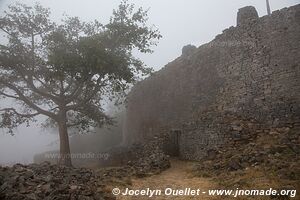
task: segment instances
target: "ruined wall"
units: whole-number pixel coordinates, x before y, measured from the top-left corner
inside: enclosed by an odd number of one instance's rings
[[[132,90],[128,98],[127,116],[124,133],[125,143],[131,143],[135,141],[144,140],[153,135],[176,129],[181,130],[179,145],[181,158],[190,159],[200,159],[213,149],[219,148],[231,137],[242,137],[249,132],[254,133],[270,130],[275,127],[287,127],[294,128],[300,126],[300,6],[299,5],[273,12],[272,15],[259,18],[253,7],[246,7],[239,10],[237,27],[231,27],[225,30],[212,41],[197,48],[190,46],[183,48],[183,54],[150,77],[136,85]]]

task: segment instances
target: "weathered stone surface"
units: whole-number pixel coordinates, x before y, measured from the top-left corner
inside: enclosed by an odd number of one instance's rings
[[[267,129],[258,134],[247,133],[252,141],[244,143],[243,139],[235,139],[231,138],[228,143],[224,145],[221,151],[220,150],[212,162],[211,163],[208,157],[203,157],[199,164],[198,168],[194,171],[200,175],[204,173],[213,175],[217,174],[226,174],[232,171],[246,170],[250,168],[260,169],[268,176],[276,176],[280,181],[285,182],[282,180],[296,181],[300,179],[300,160],[296,158],[299,156],[298,152],[300,148],[299,144],[295,138],[299,139],[300,128],[299,128],[289,130],[281,128]]]
[[[258,19],[259,17],[257,12],[255,8],[256,7],[250,6],[245,6],[247,7],[240,8],[238,12],[237,19],[237,25],[245,25],[250,22],[249,21]]]
[[[167,133],[174,129],[182,131],[179,140],[180,157],[185,159],[200,160],[208,155],[209,150],[219,151],[225,145],[232,141],[238,141],[245,145],[252,143],[257,135],[268,134],[270,130],[278,128],[296,130],[300,123],[300,33],[299,15],[300,9],[300,4],[292,7],[273,12],[272,15],[249,21],[243,25],[226,29],[211,42],[201,46],[190,55],[188,59],[184,56],[178,58],[145,80],[137,84],[132,90],[128,98],[126,122],[124,133],[125,143],[130,144],[141,141],[145,141],[157,133]],[[240,16],[249,15],[251,19],[257,18],[255,13],[252,9],[240,10]],[[294,142],[290,148],[299,151]]]

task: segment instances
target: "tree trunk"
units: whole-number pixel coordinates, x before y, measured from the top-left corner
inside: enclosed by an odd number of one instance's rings
[[[60,146],[60,150],[59,165],[72,166],[71,156],[70,149],[68,132],[67,127],[67,122],[66,115],[65,113],[60,115],[60,120],[58,123],[59,128]]]

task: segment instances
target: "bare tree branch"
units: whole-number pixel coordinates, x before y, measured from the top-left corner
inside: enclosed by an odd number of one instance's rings
[[[89,76],[88,76],[82,81],[80,82],[82,83],[78,83],[77,86],[71,94],[67,96],[66,101],[66,103],[70,103],[76,96],[80,95],[80,94],[83,90],[84,85],[88,80],[92,78],[92,75]],[[67,90],[69,87],[66,88],[66,89]]]
[[[48,85],[35,75],[32,76],[35,78],[46,90],[47,88],[47,91],[51,93],[56,97],[58,97],[58,94],[55,93],[52,88],[51,89]]]
[[[15,113],[17,115],[21,117],[29,118],[34,117],[40,114],[42,114],[38,112],[34,113],[30,113],[24,114],[26,113],[20,113],[15,110],[17,109],[11,108],[3,108],[5,109],[0,109],[0,111],[11,111]]]
[[[6,97],[15,99],[20,100],[22,100],[17,96],[16,96],[5,93],[1,91],[0,90],[0,94]]]
[[[58,119],[57,115],[49,111],[47,111],[43,109],[36,105],[30,100],[15,86],[2,80],[0,80],[0,84],[1,83],[15,92],[18,96],[18,98],[28,105],[30,107],[38,112],[47,116],[55,120],[59,120]]]
[[[81,107],[88,103],[99,91],[103,86],[105,86],[104,82],[103,84],[98,83],[101,81],[99,77],[97,84],[94,89],[90,92],[86,91],[86,95],[84,95],[85,97],[80,102],[70,105],[65,108],[68,110],[73,110]]]

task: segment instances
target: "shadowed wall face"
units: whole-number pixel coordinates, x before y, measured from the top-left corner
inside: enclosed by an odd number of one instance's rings
[[[239,17],[243,16],[237,27],[231,27],[225,30],[212,41],[196,49],[189,46],[184,48],[183,55],[167,65],[162,69],[133,88],[129,96],[125,130],[126,144],[145,139],[150,136],[175,129],[182,130],[179,142],[181,157],[189,159],[199,159],[206,155],[209,150],[218,148],[225,143],[229,135],[236,131],[241,134],[245,123],[250,131],[256,132],[266,128],[287,126],[291,125],[295,127],[299,126],[300,100],[300,42],[300,28],[299,19],[300,5],[274,12],[269,16],[257,18],[252,6],[239,10]],[[245,19],[245,15],[249,17],[249,20]],[[263,126],[254,126],[259,124]]]

